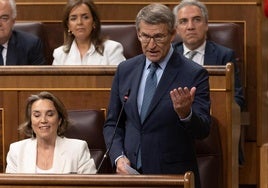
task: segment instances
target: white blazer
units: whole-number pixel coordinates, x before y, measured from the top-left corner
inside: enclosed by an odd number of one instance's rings
[[[94,161],[91,157],[88,147],[87,143],[83,140],[63,138],[58,136],[56,142],[54,153],[53,162],[53,173],[59,173],[57,174],[66,173],[91,174],[96,174],[96,167]],[[9,151],[7,155],[7,162],[6,173],[36,173],[36,166],[37,146],[37,142],[36,138],[28,138],[30,139],[25,139],[11,144]]]
[[[104,43],[104,50],[103,55],[99,54],[95,49],[94,45],[92,44],[87,52],[84,56],[83,59],[81,59],[79,50],[75,41],[74,40],[72,44],[69,53],[65,53],[63,50],[64,46],[59,47],[54,50],[53,55],[54,59],[52,65],[117,65],[126,59],[123,54],[123,46],[119,43],[115,41],[111,40],[106,40]]]

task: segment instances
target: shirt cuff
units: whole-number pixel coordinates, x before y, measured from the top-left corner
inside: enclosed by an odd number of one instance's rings
[[[117,161],[121,158],[126,156],[123,154],[121,155],[115,159],[115,167],[117,165]]]
[[[182,118],[182,120],[180,117],[180,121],[185,122],[189,122],[191,120],[192,114],[192,108],[190,112],[190,113],[186,118]]]

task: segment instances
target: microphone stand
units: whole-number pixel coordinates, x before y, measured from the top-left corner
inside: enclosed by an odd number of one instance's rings
[[[108,153],[109,153],[112,146],[113,142],[116,132],[117,128],[123,112],[125,104],[128,99],[129,94],[130,92],[130,88],[125,95],[124,98],[122,106],[120,110],[120,112],[115,126],[112,138],[111,137],[111,142],[109,146],[104,154],[104,155],[97,169],[97,173],[98,173],[103,164],[104,160],[108,157]]]

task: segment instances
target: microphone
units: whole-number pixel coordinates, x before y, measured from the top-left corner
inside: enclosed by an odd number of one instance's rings
[[[118,117],[114,130],[111,140],[110,144],[103,156],[101,161],[97,169],[97,173],[98,173],[103,164],[104,160],[108,157],[108,153],[109,153],[112,146],[113,142],[116,132],[117,128],[121,118],[124,108],[125,104],[127,101],[130,93],[130,89],[128,89],[125,95],[124,95],[122,107],[121,106],[120,112],[118,116]]]

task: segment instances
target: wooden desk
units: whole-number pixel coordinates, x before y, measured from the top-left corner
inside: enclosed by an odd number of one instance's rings
[[[52,92],[62,100],[68,110],[75,109],[106,109],[108,105],[110,90],[116,67],[94,66],[33,66],[5,66],[0,68],[0,119],[1,133],[0,148],[2,148],[0,157],[1,165],[0,167],[3,172],[5,164],[5,157],[11,143],[22,138],[17,131],[18,125],[23,122],[26,99],[32,94],[44,90]],[[240,109],[234,101],[234,89],[233,66],[229,64],[226,66],[206,66],[210,76],[209,80],[210,82],[211,106],[211,114],[216,118],[219,125],[223,156],[223,188],[238,188],[238,146],[240,131]]]
[[[68,175],[58,175],[24,174],[0,174],[0,188],[35,188],[43,188],[41,187],[52,188],[75,187],[77,188],[82,187],[87,188],[96,187],[100,188],[109,187],[123,187],[129,187],[133,188],[137,187],[141,188],[142,187],[146,188],[150,187],[155,188],[161,187],[178,188],[194,188],[194,176],[192,172],[188,172],[183,175],[76,175],[72,174]]]

